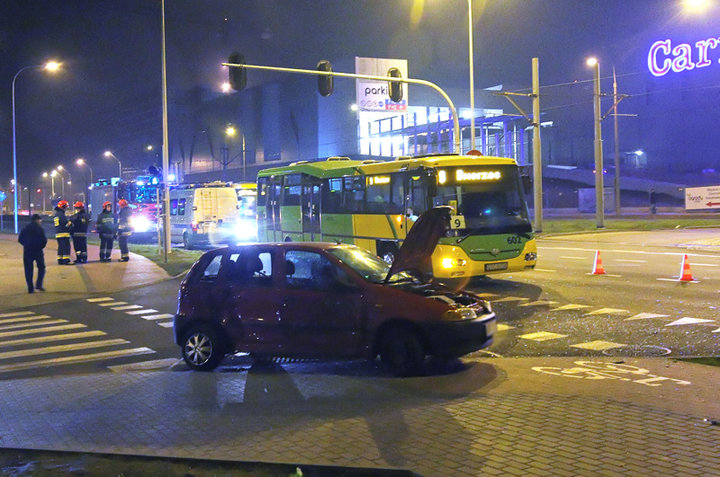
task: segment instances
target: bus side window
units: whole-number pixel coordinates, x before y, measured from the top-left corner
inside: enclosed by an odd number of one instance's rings
[[[391,174],[391,200],[387,212],[391,214],[405,214],[405,199],[404,174]]]
[[[178,200],[176,199],[172,199],[170,202],[170,215],[177,215],[178,211]]]
[[[364,194],[365,192],[364,176],[353,176],[343,178],[343,194],[342,207],[344,212],[349,213],[359,213],[363,211]]]

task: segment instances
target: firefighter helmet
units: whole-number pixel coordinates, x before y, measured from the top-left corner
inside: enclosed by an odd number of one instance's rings
[[[61,200],[57,203],[57,207],[63,209],[64,209],[68,207],[68,202],[65,200]]]
[[[84,206],[83,202],[79,201],[78,201],[74,203],[74,207],[77,208],[83,208]]]
[[[109,201],[105,201],[103,204],[103,208],[105,208],[112,205],[113,204]]]
[[[118,201],[118,205],[121,207],[127,207],[128,205],[128,204],[127,200],[123,199],[121,199]]]

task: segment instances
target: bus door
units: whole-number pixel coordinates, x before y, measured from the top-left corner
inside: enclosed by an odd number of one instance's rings
[[[267,238],[268,241],[282,241],[281,232],[282,227],[280,213],[280,202],[282,187],[278,179],[274,178],[270,178],[267,189],[266,214]]]
[[[409,227],[411,227],[420,215],[428,209],[428,189],[426,176],[421,171],[409,171],[407,177],[407,189],[406,225],[406,234]]]
[[[303,240],[308,241],[322,240],[321,229],[320,215],[321,205],[321,181],[312,177],[306,177],[303,182],[302,201],[301,205],[302,209]]]

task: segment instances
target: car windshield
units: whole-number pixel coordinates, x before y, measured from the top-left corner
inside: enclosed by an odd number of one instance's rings
[[[390,268],[390,265],[378,257],[369,252],[356,247],[338,247],[329,250],[329,252],[341,261],[354,270],[366,280],[373,283],[382,283],[385,279]],[[388,283],[394,283],[402,281],[412,281],[416,279],[410,274],[406,272],[401,272],[394,275]]]

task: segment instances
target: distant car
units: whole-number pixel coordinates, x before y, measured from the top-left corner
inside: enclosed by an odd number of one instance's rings
[[[302,243],[248,244],[208,251],[195,263],[180,286],[178,309],[174,321],[174,335],[187,365],[194,370],[213,370],[229,353],[246,352],[257,357],[286,357],[352,359],[381,357],[382,362],[396,375],[413,375],[421,372],[426,355],[448,358],[458,357],[490,345],[497,327],[495,315],[487,302],[470,293],[454,290],[427,280],[431,265],[430,256],[439,238],[449,227],[449,211],[444,207],[429,210],[419,218],[402,245],[394,263],[390,265],[371,253],[351,245],[313,242]]]

